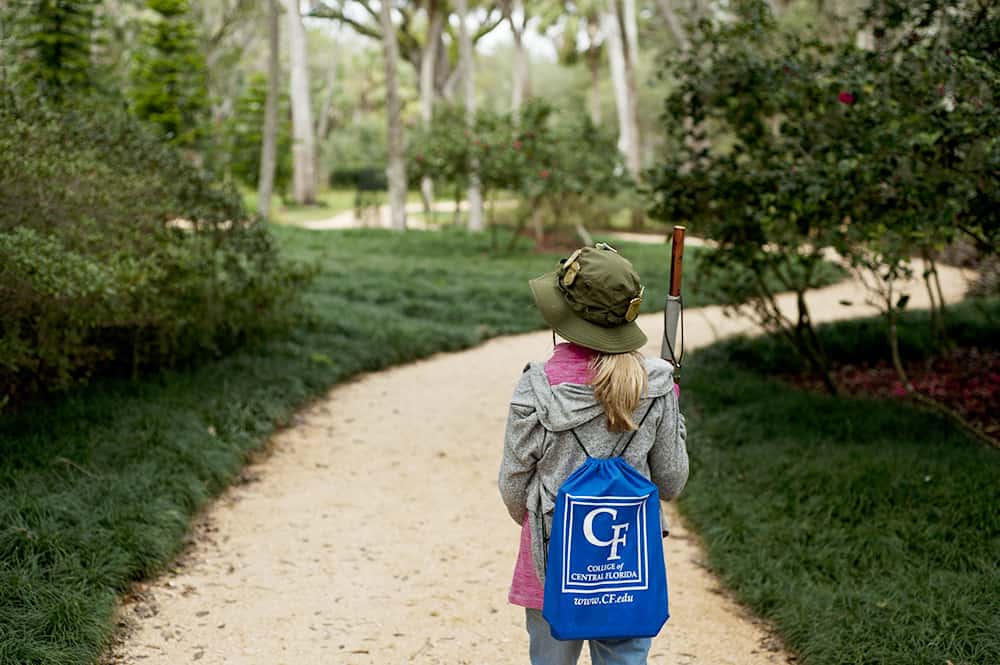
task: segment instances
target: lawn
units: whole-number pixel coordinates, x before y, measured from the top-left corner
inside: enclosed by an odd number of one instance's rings
[[[304,304],[297,325],[287,333],[197,367],[160,373],[138,381],[102,380],[47,405],[36,405],[0,416],[0,664],[78,665],[94,661],[111,635],[117,596],[134,580],[156,573],[178,551],[192,516],[239,472],[251,452],[262,447],[273,430],[288,423],[295,410],[349,376],[444,351],[466,348],[489,337],[541,328],[543,323],[532,304],[526,280],[555,267],[559,254],[538,254],[522,246],[508,254],[492,255],[490,234],[369,231],[320,232],[277,226],[274,230],[287,256],[319,265],[319,273],[303,295]],[[649,287],[645,311],[660,309],[666,283],[666,245],[620,245],[622,252],[633,260]],[[691,247],[686,268],[695,282],[701,254]],[[705,304],[693,292],[688,305]]]
[[[299,205],[283,197],[279,194],[275,194],[272,204],[272,214],[276,223],[285,224],[297,224],[305,222],[323,220],[333,217],[342,212],[353,209],[355,202],[355,189],[328,189],[318,192],[317,197],[317,203],[313,205]],[[241,195],[248,210],[255,211],[257,206],[257,192],[246,188],[241,188]],[[409,191],[407,197],[407,203],[419,203],[421,200],[419,191]],[[382,192],[380,201],[387,203],[387,196]]]
[[[901,402],[859,398],[838,399],[800,390],[767,375],[788,372],[790,352],[767,339],[723,343],[688,356],[682,381],[692,464],[691,479],[679,505],[708,545],[710,564],[756,613],[773,621],[788,644],[807,665],[879,664],[884,665],[986,665],[1000,660],[1000,452],[970,439],[941,419]],[[872,361],[887,351],[883,332],[877,319],[821,327],[822,337],[836,360]],[[961,345],[982,345],[1000,339],[1000,301],[950,307],[950,335]],[[902,333],[906,356],[917,359],[935,351],[925,314],[908,315]]]
[[[354,205],[355,193],[353,189],[332,189],[318,192],[316,205],[300,206],[276,193],[271,206],[275,222],[291,224],[326,219],[334,216],[341,212],[352,209]],[[241,188],[241,195],[248,210],[256,211],[257,207],[257,192],[246,188]]]

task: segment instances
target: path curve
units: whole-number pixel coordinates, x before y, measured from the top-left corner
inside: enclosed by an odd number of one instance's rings
[[[540,332],[494,340],[464,352],[446,354],[361,377],[337,387],[298,415],[295,426],[273,436],[270,457],[247,468],[241,479],[207,510],[195,526],[191,546],[160,579],[139,584],[120,612],[121,639],[104,660],[115,663],[282,665],[511,664],[528,662],[522,610],[505,601],[518,544],[519,528],[508,518],[495,486],[508,400],[525,361],[545,358],[551,349],[551,334]],[[650,664],[760,665],[790,662],[788,656],[764,629],[727,595],[705,565],[705,555],[697,540],[684,526],[672,505],[666,507],[674,529],[665,546],[673,616],[653,645]],[[723,336],[754,330],[745,319],[725,317],[718,306],[687,311],[687,349],[695,349]],[[863,301],[857,286],[849,281],[809,294],[816,322],[872,314],[860,304],[845,306],[840,301]],[[940,276],[948,303],[961,299],[966,283],[958,270],[940,266]],[[661,316],[648,314],[639,320],[652,341],[661,338]],[[926,292],[919,283],[910,288],[912,307],[926,307]],[[691,430],[688,445],[697,446],[698,431]],[[659,347],[651,343],[643,352],[656,356]]]

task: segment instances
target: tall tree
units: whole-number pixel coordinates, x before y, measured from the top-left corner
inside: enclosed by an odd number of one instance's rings
[[[466,111],[466,122],[470,132],[474,130],[476,111],[476,105],[475,76],[472,41],[466,24],[468,11],[467,0],[457,0],[456,4],[459,23],[459,35],[460,69],[462,73],[462,77]],[[477,160],[473,159],[470,168],[468,194],[468,209],[469,219],[468,226],[470,230],[479,231],[483,229],[483,206]]]
[[[159,130],[171,142],[184,148],[197,149],[205,135],[209,112],[206,63],[199,46],[197,25],[191,17],[188,0],[148,0],[147,6],[154,13],[142,30],[139,47],[134,55],[130,94],[133,113]]]
[[[513,68],[511,111],[516,120],[518,116],[522,105],[530,92],[530,72],[528,55],[524,43],[524,37],[529,19],[527,8],[523,0],[503,0],[503,10],[511,30],[514,42],[514,56],[515,60]]]
[[[392,228],[402,230],[406,228],[406,207],[407,184],[405,165],[405,151],[398,84],[398,68],[399,52],[392,15],[392,3],[388,0],[382,0],[380,9],[386,82],[388,137],[388,162],[386,171],[389,191],[391,222]]]
[[[686,51],[691,45],[683,25],[674,8],[674,0],[657,0],[657,3],[663,16],[668,28],[679,48]]]
[[[631,56],[632,48],[628,46],[629,39],[625,23],[626,16],[621,0],[609,0],[609,10],[604,14],[603,21],[608,47],[609,62],[619,124],[619,148],[624,156],[628,170],[634,178],[638,177],[641,167],[640,161],[637,98],[637,88],[635,80],[635,63]]]
[[[579,0],[563,5],[536,5],[539,18],[539,29],[552,36],[560,64],[567,66],[572,66],[583,60],[590,75],[588,102],[590,117],[594,125],[600,125],[602,117],[601,72],[604,60],[605,35],[601,22],[603,14],[606,13],[606,0]]]
[[[380,13],[372,0],[317,0],[312,7],[311,16],[336,20],[351,27],[359,35],[383,42]],[[423,54],[427,47],[427,34],[421,32],[421,21],[415,20],[419,2],[407,2],[396,5],[393,9],[402,19],[395,29],[400,57],[411,64],[419,75]],[[459,41],[448,20],[447,4],[446,0],[439,0],[438,10],[444,13],[443,32],[438,38],[434,69],[434,87],[438,97],[450,98],[459,72],[450,47]],[[498,27],[504,20],[503,13],[489,4],[472,32],[472,40],[474,44]],[[446,34],[449,42],[444,40]]]
[[[0,20],[5,20],[12,14],[15,18],[15,49],[20,50],[28,56],[23,62],[22,70],[23,78],[29,87],[57,100],[70,90],[84,88],[90,83],[92,72],[91,54],[94,42],[95,16],[98,0],[30,0],[17,9],[0,6]]]
[[[600,71],[604,49],[603,34],[602,36],[599,20],[596,14],[592,13],[586,17],[586,31],[588,38],[588,45],[584,53],[590,75],[589,109],[591,120],[595,125],[600,125],[602,121],[602,100],[600,92]]]
[[[435,97],[435,75],[439,53],[441,52],[441,38],[446,11],[442,5],[446,0],[427,0],[425,5],[428,26],[426,39],[421,50],[419,88],[421,118],[425,131],[429,131],[433,118],[433,108]],[[425,215],[431,214],[434,198],[433,179],[425,174],[421,181],[421,193]]]
[[[299,9],[299,0],[285,0],[286,12],[288,16],[288,34],[290,74],[290,94],[292,109],[294,142],[293,149],[294,158],[293,199],[300,204],[315,203],[316,193],[315,162],[316,156],[308,71],[308,59],[306,37]]]
[[[269,50],[267,78],[268,84],[261,151],[260,170],[258,181],[258,193],[257,210],[259,215],[266,219],[270,217],[271,201],[275,177],[277,140],[280,63],[280,10],[276,0],[268,0],[268,46]]]
[[[261,29],[267,22],[267,1],[247,0],[214,0],[210,2],[195,2],[192,7],[192,13],[200,26],[200,43],[206,59],[209,96],[212,101],[212,114],[214,123],[218,126],[226,122],[233,111],[237,98],[242,94],[245,81],[238,73],[241,61],[258,49],[266,50],[266,32]],[[115,0],[120,3],[130,0]]]

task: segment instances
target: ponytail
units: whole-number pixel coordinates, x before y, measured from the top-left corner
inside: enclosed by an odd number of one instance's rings
[[[642,354],[636,351],[616,354],[600,353],[591,362],[593,378],[591,383],[595,397],[603,406],[606,414],[608,430],[614,432],[632,431],[637,428],[632,416],[648,386],[648,378]]]

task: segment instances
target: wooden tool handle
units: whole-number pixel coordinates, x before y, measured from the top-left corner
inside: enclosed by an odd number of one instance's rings
[[[683,259],[684,239],[686,227],[678,225],[673,227],[669,288],[669,295],[675,297],[680,296],[681,290],[682,267]]]

